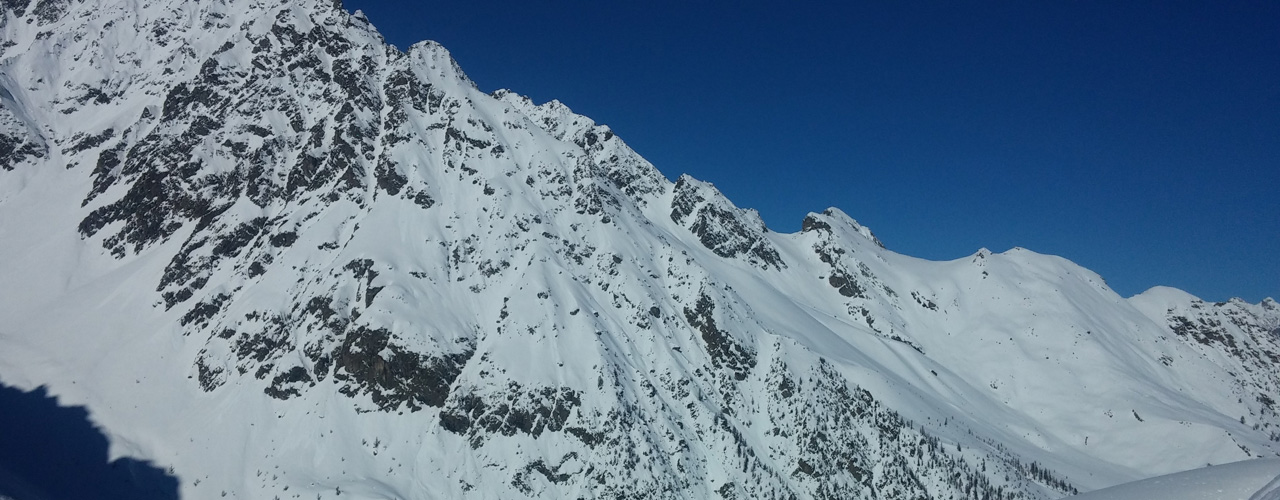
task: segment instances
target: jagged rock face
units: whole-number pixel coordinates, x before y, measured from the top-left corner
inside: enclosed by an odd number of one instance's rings
[[[1208,303],[1192,297],[1178,297],[1179,292],[1156,290],[1143,302],[1144,310],[1154,321],[1164,321],[1175,336],[1201,356],[1216,358],[1234,377],[1231,393],[1245,406],[1240,418],[1255,428],[1280,426],[1275,395],[1280,391],[1280,374],[1276,368],[1280,363],[1280,347],[1276,344],[1280,336],[1280,308],[1274,300],[1268,299],[1259,304],[1249,304],[1237,299],[1219,303]],[[1183,357],[1165,356],[1159,360],[1170,367],[1178,364]],[[1280,429],[1268,430],[1269,438],[1280,443]],[[1172,294],[1176,299],[1165,297]]]
[[[48,153],[45,145],[36,141],[26,126],[25,122],[11,110],[13,104],[7,104],[0,108],[0,168],[11,171],[15,165],[31,160],[37,160],[45,157]],[[12,102],[12,98],[6,91],[0,94],[0,102],[6,101]]]
[[[65,394],[98,402],[157,398],[152,405],[89,405],[129,449],[175,467],[187,496],[289,497],[301,493],[366,497],[960,498],[1045,498],[1178,467],[1274,451],[1279,310],[1274,303],[1209,305],[1174,296],[1154,314],[1152,295],[1123,301],[1091,273],[1065,261],[1018,250],[935,264],[889,253],[871,232],[835,208],[806,216],[800,234],[771,233],[753,211],[737,208],[710,184],[685,176],[672,183],[606,128],[554,101],[540,106],[507,90],[485,95],[470,82],[442,46],[427,41],[402,52],[387,45],[363,18],[319,1],[117,2],[35,0],[5,2],[0,27],[0,277],[28,288],[1,292],[0,375],[49,384]],[[1135,457],[1131,437],[1161,441]],[[1135,401],[1134,394],[1159,390],[1165,401]]]

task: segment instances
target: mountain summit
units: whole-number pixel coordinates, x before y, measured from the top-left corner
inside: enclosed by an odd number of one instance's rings
[[[170,466],[185,498],[618,498],[1053,498],[1159,474],[1280,452],[1280,304],[1206,303],[1177,290],[1158,288],[1125,300],[1095,274],[1061,258],[1018,249],[937,263],[894,254],[854,219],[835,208],[807,215],[798,234],[771,232],[754,211],[737,207],[711,184],[684,175],[672,182],[605,127],[555,101],[539,105],[511,91],[480,92],[440,44],[424,41],[402,52],[386,44],[367,20],[325,0],[147,1],[5,0],[0,33],[0,282],[0,380],[26,388],[45,385],[63,400],[84,405],[111,439],[112,453]]]

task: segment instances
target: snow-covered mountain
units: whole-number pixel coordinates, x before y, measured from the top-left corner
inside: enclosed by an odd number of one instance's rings
[[[616,498],[1053,498],[1159,474],[1280,453],[1280,303],[1207,303],[1163,287],[1125,300],[1095,274],[1061,258],[1015,249],[938,263],[888,251],[868,229],[836,208],[806,215],[801,232],[779,235],[703,181],[684,176],[672,182],[604,127],[555,101],[538,105],[512,91],[480,92],[439,44],[424,41],[402,52],[386,44],[364,17],[317,0],[4,0],[0,29],[0,378],[25,389],[45,384],[65,402],[84,405],[111,439],[113,452],[172,468],[184,498]]]

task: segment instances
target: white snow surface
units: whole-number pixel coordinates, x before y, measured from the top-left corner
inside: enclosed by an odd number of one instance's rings
[[[1280,458],[1248,460],[1226,464],[1210,466],[1123,484],[1072,497],[1071,500],[1268,500],[1280,498]]]
[[[1005,498],[1054,498],[1215,463],[1279,456],[1280,308],[1275,301],[1210,303],[1162,286],[1126,300],[1096,274],[1065,259],[1018,248],[937,263],[895,253],[835,207],[806,217],[802,232],[780,235],[705,182],[683,175],[673,183],[603,126],[555,101],[539,105],[511,91],[481,92],[439,44],[424,41],[402,52],[386,45],[368,21],[325,2],[307,0],[127,1],[17,0],[5,3],[0,33],[0,327],[0,382],[28,389],[44,384],[65,403],[85,405],[110,438],[113,455],[147,459],[176,471],[184,498],[332,498],[670,497],[959,498],[989,492]]]

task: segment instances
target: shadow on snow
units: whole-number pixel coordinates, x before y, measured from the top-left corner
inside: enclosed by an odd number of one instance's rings
[[[121,458],[108,462],[108,439],[89,420],[87,410],[81,406],[62,407],[43,387],[27,392],[0,383],[0,499],[6,496],[16,500],[135,500],[178,500],[178,481],[175,476],[147,462],[130,458]]]

